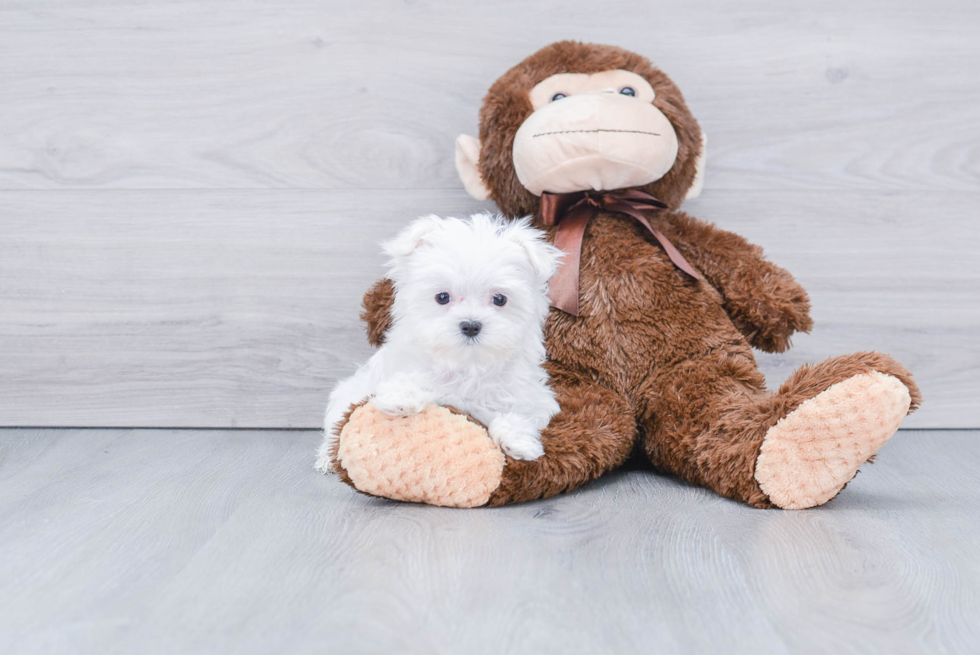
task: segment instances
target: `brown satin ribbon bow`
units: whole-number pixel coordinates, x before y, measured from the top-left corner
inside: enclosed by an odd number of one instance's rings
[[[575,316],[579,316],[579,273],[583,236],[589,222],[599,210],[624,213],[639,221],[661,245],[674,265],[695,279],[701,279],[701,275],[660,231],[654,228],[642,212],[667,208],[666,204],[649,194],[635,189],[600,192],[585,191],[565,194],[541,193],[540,219],[544,226],[558,225],[554,243],[565,255],[558,270],[549,281],[549,293],[552,306]]]

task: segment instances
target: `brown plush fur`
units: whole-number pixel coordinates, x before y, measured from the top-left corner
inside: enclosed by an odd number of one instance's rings
[[[341,432],[355,410],[366,403],[366,401],[351,406],[345,414],[341,421],[331,428],[333,435],[337,437],[331,445],[329,451],[330,459],[334,471],[340,478],[342,482],[356,488],[346,469],[343,466],[338,456]]]
[[[375,347],[380,347],[384,342],[385,334],[391,326],[392,319],[390,311],[394,293],[394,285],[392,281],[386,278],[381,280],[366,292],[362,302],[363,308],[360,317],[367,327],[367,337],[370,344]]]
[[[873,370],[895,376],[909,388],[914,410],[921,397],[907,370],[884,354],[857,353],[799,369],[774,393],[766,391],[750,347],[778,353],[788,349],[792,333],[811,329],[808,296],[788,272],[764,259],[760,247],[676,210],[693,180],[701,132],[674,83],[641,56],[613,47],[564,42],[546,47],[506,73],[490,89],[481,112],[479,169],[497,204],[510,217],[537,212],[539,200],[519,185],[510,153],[516,130],[532,111],[527,95],[532,86],[557,72],[589,73],[622,68],[645,76],[657,92],[655,103],[675,126],[680,144],[677,162],[664,178],[643,188],[672,207],[652,217],[653,226],[661,230],[706,278],[698,281],[680,273],[649,234],[632,219],[622,214],[601,213],[591,222],[584,237],[580,273],[580,318],[552,309],[545,328],[549,367],[561,410],[542,435],[546,455],[535,461],[507,460],[502,483],[489,502],[495,505],[549,496],[573,489],[624,463],[638,437],[652,465],[756,507],[772,506],[753,476],[765,432],[804,401],[851,376]],[[371,343],[379,343],[390,321],[391,283],[381,280],[364,298]]]

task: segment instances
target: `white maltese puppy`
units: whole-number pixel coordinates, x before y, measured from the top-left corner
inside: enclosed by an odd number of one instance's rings
[[[548,313],[547,282],[557,267],[561,252],[543,240],[543,232],[530,227],[528,220],[510,221],[483,213],[466,220],[431,216],[418,219],[382,248],[390,256],[388,276],[394,284],[393,324],[385,336],[385,343],[353,376],[340,382],[331,394],[325,417],[325,440],[319,451],[317,469],[330,470],[329,451],[337,437],[332,433],[351,405],[369,398],[378,410],[392,416],[408,416],[430,405],[452,405],[487,426],[491,438],[508,456],[532,461],[544,454],[539,433],[559,410],[544,367],[543,324]]]

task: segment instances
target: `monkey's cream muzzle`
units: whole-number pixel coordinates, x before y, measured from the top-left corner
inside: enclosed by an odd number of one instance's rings
[[[535,110],[524,122],[516,134],[513,149],[513,159],[518,179],[527,190],[536,195],[543,192],[564,193],[587,190],[610,190],[644,185],[660,179],[671,169],[677,157],[678,145],[676,133],[665,115],[652,102],[655,93],[645,79],[633,73],[619,70],[592,75],[562,74],[553,76],[536,85],[529,95]],[[624,95],[621,90],[627,86],[635,95]],[[557,93],[565,96],[553,100]]]

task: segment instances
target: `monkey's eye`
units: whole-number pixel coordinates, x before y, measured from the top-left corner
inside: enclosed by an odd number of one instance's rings
[[[507,297],[502,294],[497,294],[493,296],[492,301],[495,306],[501,307],[505,305],[507,301]]]
[[[634,97],[636,94],[635,90],[631,87],[627,86],[620,89],[619,93],[626,96]]]
[[[436,294],[435,299],[437,303],[441,305],[445,305],[449,303],[451,299],[450,294],[446,292],[443,292]]]
[[[551,101],[556,101],[564,98],[567,97],[566,94],[562,93],[557,93],[552,97]]]

